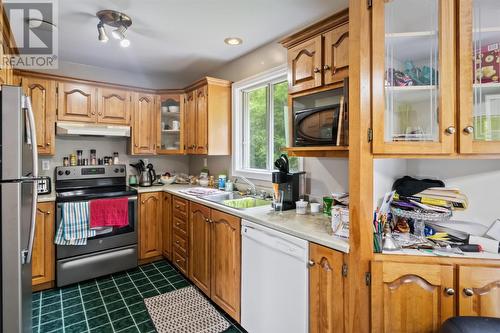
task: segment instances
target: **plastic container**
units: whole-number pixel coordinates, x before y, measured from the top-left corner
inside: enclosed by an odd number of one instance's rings
[[[229,192],[233,192],[234,188],[234,184],[231,180],[227,180],[226,184],[225,185],[225,191]]]
[[[220,176],[219,174],[218,185],[219,190],[225,190],[226,178],[227,178],[226,175],[221,174]]]
[[[306,214],[308,202],[303,200],[304,199],[300,199],[300,201],[296,201],[296,214],[300,215],[304,215]]]
[[[320,208],[321,204],[319,203],[310,203],[311,213],[315,214],[320,212]]]

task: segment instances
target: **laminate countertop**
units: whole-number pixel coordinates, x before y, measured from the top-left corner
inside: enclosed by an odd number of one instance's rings
[[[326,227],[330,222],[330,218],[321,214],[312,214],[309,212],[305,215],[297,215],[294,210],[285,211],[280,214],[272,210],[270,206],[265,206],[243,209],[236,209],[203,199],[181,192],[190,188],[192,186],[173,184],[171,185],[144,187],[137,187],[138,193],[157,192],[165,192],[187,199],[241,218],[282,232],[299,238],[325,246],[345,253],[349,253],[349,241],[343,238],[331,235],[327,231]]]

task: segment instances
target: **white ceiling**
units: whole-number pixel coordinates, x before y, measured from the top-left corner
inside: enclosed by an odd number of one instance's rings
[[[166,75],[183,83],[191,81],[250,51],[290,33],[346,7],[349,0],[84,0],[59,0],[59,59],[64,62],[70,62],[142,74]],[[111,40],[107,43],[100,43],[97,39],[97,19],[94,14],[101,9],[112,9],[121,11],[132,17],[133,23],[128,33],[128,37],[131,41],[131,46],[126,49],[120,47],[117,41],[112,39],[110,26],[107,30]],[[236,36],[243,39],[243,44],[237,47],[225,45],[223,39],[230,36]]]

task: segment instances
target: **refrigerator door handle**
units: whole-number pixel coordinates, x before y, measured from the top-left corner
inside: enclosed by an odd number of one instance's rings
[[[33,178],[38,178],[38,153],[37,148],[36,127],[34,115],[31,105],[30,97],[26,96],[23,96],[23,108],[26,112],[27,118],[29,125],[29,140],[28,144],[31,144],[32,151],[33,169],[31,176]],[[38,182],[33,180],[32,199],[32,205],[30,229],[28,244],[27,249],[23,250],[21,255],[23,264],[27,264],[31,263],[36,223],[37,202],[38,198],[37,188]]]

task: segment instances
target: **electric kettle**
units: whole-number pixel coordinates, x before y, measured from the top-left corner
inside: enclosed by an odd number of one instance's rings
[[[147,169],[145,169],[141,171],[139,175],[139,186],[146,187],[152,186],[152,179],[150,171]]]

